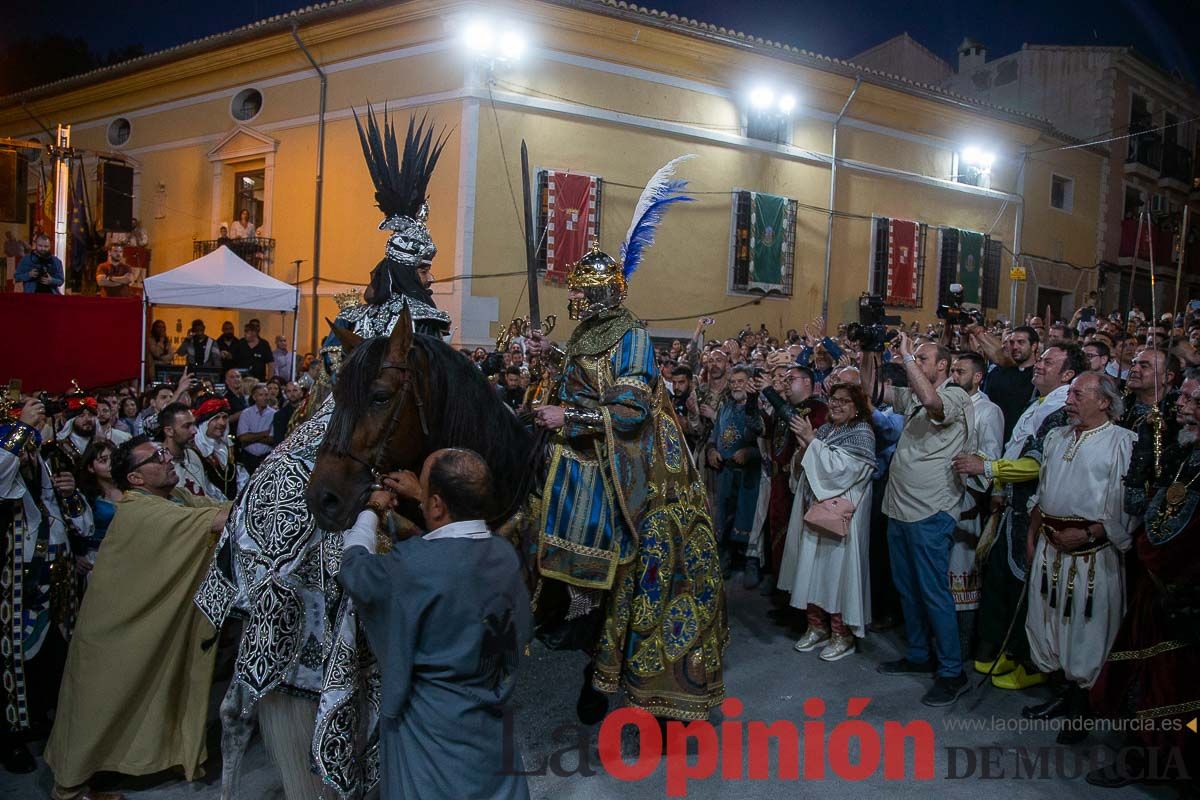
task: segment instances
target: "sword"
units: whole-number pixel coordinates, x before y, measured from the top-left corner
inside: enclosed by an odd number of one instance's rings
[[[541,320],[538,290],[538,272],[536,255],[537,247],[531,180],[526,142],[522,140],[520,149],[523,191],[526,262],[527,270],[529,309],[528,323],[530,330],[541,330]]]

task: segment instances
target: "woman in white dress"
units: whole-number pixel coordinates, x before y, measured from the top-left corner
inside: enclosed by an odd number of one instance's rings
[[[791,425],[799,443],[792,470],[795,480],[796,495],[789,522],[788,543],[794,545],[794,566],[790,576],[790,605],[806,611],[809,629],[795,645],[797,652],[808,652],[824,645],[819,657],[832,662],[854,653],[857,637],[863,637],[870,622],[869,535],[871,500],[871,477],[876,465],[870,402],[860,386],[842,383],[833,387],[828,403],[829,421],[815,431],[803,417],[795,416]],[[847,536],[816,531],[805,523],[805,514],[815,502],[842,496],[855,507]]]
[[[256,227],[250,220],[250,214],[248,209],[243,208],[240,213],[239,218],[232,225],[230,232],[231,237],[236,240],[249,239],[255,238],[257,234]]]

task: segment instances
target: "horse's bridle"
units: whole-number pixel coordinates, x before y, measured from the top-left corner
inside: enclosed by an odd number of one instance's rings
[[[401,373],[401,383],[391,402],[391,414],[383,433],[372,450],[369,460],[362,459],[352,453],[346,453],[350,459],[364,466],[370,471],[373,483],[369,491],[382,490],[382,472],[381,463],[385,449],[400,419],[407,397],[411,392],[416,407],[423,436],[428,439],[429,431],[424,402],[419,388],[414,390],[410,367],[407,360],[395,363],[384,360],[380,367],[380,372],[390,369],[395,369]]]

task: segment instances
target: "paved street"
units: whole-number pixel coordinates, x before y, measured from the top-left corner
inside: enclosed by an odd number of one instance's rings
[[[1056,760],[1052,752],[1046,762],[1050,778],[1016,779],[1016,747],[1033,748],[1053,745],[1054,733],[993,732],[986,728],[993,718],[1017,719],[1022,705],[1041,695],[1017,696],[989,688],[967,696],[951,711],[929,709],[918,703],[927,681],[908,677],[886,678],[875,673],[876,662],[899,655],[899,637],[873,634],[858,654],[831,665],[791,650],[793,635],[766,620],[767,600],[735,586],[730,589],[730,620],[733,638],[728,654],[726,678],[730,694],[746,704],[741,720],[791,720],[798,726],[810,719],[801,706],[808,697],[825,700],[826,737],[845,716],[845,698],[849,695],[871,698],[862,718],[881,731],[884,721],[929,720],[935,732],[937,761],[934,781],[885,781],[880,768],[864,782],[842,780],[829,771],[824,782],[802,780],[721,780],[718,776],[688,784],[688,798],[772,798],[813,796],[858,798],[873,790],[889,797],[927,797],[932,790],[944,798],[977,798],[986,793],[1001,792],[1007,798],[1173,798],[1176,792],[1166,788],[1101,791],[1088,786],[1081,778],[1054,778],[1055,773],[1077,771],[1079,762],[1068,753]],[[528,769],[533,769],[571,740],[559,727],[573,723],[581,656],[535,649],[533,659],[527,661],[517,699],[516,730]],[[620,782],[598,769],[592,777],[535,777],[530,780],[534,800],[609,799],[635,800],[666,797],[666,771],[662,765],[647,778],[635,783]],[[191,786],[172,776],[102,781],[103,788],[118,788],[134,800],[177,800],[219,796],[219,751],[215,737],[209,747],[208,777]],[[283,797],[278,777],[257,737],[244,763],[243,799],[272,800]],[[1012,778],[1001,781],[981,779],[983,756],[976,756],[973,776],[947,780],[947,748],[991,748],[993,768]],[[0,774],[0,796],[14,800],[46,798],[52,777],[44,766],[29,777]],[[972,772],[964,749],[956,754],[957,773]],[[577,764],[574,752],[560,760],[569,768]],[[1113,733],[1088,743],[1117,742]],[[951,724],[971,725],[974,730],[948,730]],[[772,775],[777,775],[778,761],[772,753]],[[634,735],[630,730],[626,736],[627,754]],[[851,763],[857,762],[857,746],[852,746]],[[1086,746],[1071,751],[1082,759]],[[912,774],[911,753],[905,768]],[[593,752],[592,765],[600,763]]]

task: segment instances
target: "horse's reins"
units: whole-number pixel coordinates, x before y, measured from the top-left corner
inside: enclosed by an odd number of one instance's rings
[[[381,463],[387,446],[396,427],[399,423],[408,395],[412,394],[417,411],[422,433],[428,440],[429,431],[424,402],[419,391],[413,391],[411,371],[407,361],[397,362],[384,361],[380,367],[380,372],[393,368],[402,374],[401,384],[392,401],[392,412],[383,433],[372,450],[369,460],[364,460],[349,452],[346,454],[350,459],[366,467],[370,472],[374,482],[369,491],[382,489],[382,478],[383,472]]]

